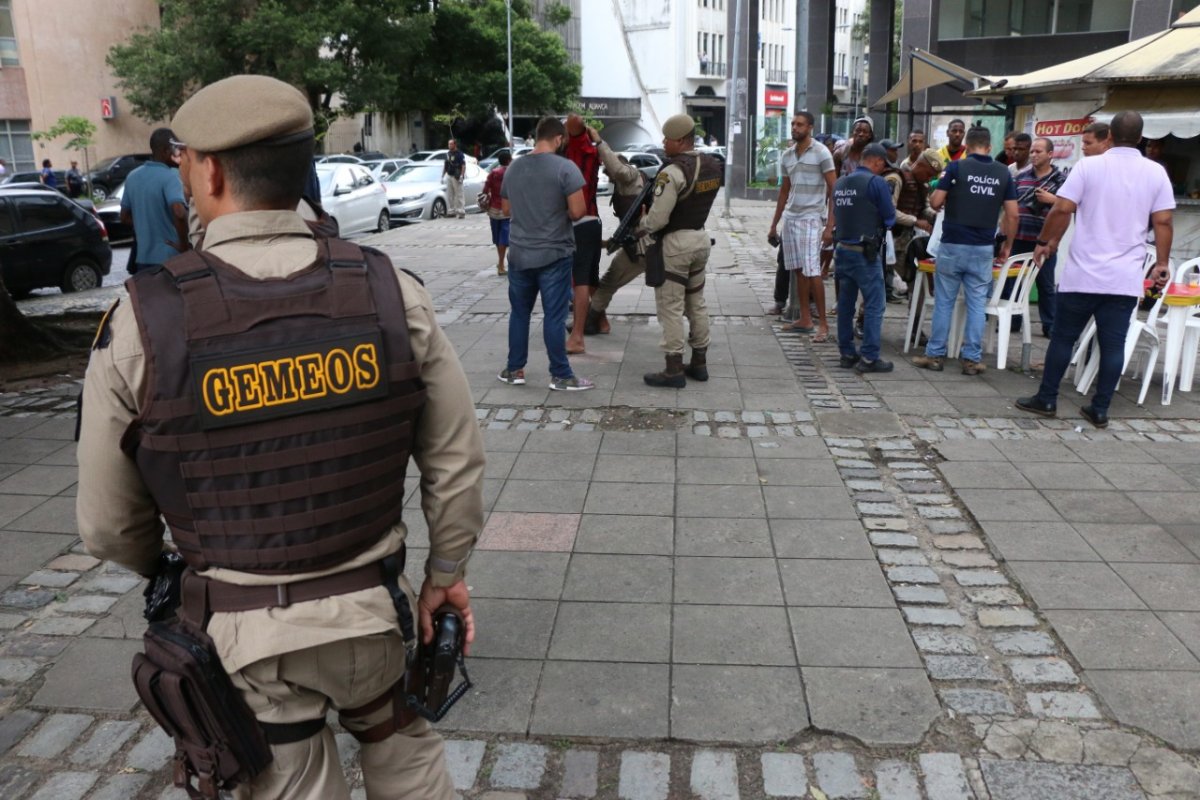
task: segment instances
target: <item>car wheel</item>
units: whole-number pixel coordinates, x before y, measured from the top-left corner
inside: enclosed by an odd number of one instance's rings
[[[446,202],[441,198],[436,198],[433,202],[431,209],[431,219],[438,219],[446,216],[447,209]]]
[[[95,202],[99,203],[107,200],[110,193],[108,187],[103,184],[93,183],[92,188],[92,195]]]
[[[78,257],[70,262],[64,272],[60,288],[65,294],[97,288],[102,285],[102,278],[99,267],[92,259],[85,257]]]
[[[387,209],[383,209],[380,213],[377,223],[376,232],[383,232],[389,230],[391,226],[390,219],[390,215]]]

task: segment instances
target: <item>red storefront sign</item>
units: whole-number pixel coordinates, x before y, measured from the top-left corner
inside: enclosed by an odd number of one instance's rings
[[[770,107],[779,107],[786,108],[788,104],[788,94],[787,90],[765,89],[765,106]]]
[[[1034,135],[1041,137],[1059,137],[1080,135],[1086,125],[1091,123],[1091,118],[1081,118],[1083,119],[1067,120],[1039,121],[1035,124]]]

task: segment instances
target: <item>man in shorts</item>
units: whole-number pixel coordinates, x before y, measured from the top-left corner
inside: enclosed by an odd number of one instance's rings
[[[836,176],[833,156],[827,148],[812,136],[814,116],[806,111],[798,111],[792,119],[791,130],[794,146],[787,149],[781,157],[780,166],[783,175],[775,212],[769,232],[769,239],[773,241],[778,237],[778,227],[782,217],[783,226],[781,244],[785,268],[795,277],[800,316],[796,322],[783,325],[783,330],[807,334],[815,332],[809,302],[815,302],[819,319],[816,342],[826,342],[829,332],[826,314],[821,258],[821,246],[831,244],[833,235],[832,190]]]
[[[504,151],[498,158],[498,165],[489,174],[485,182],[484,193],[488,200],[486,210],[490,222],[492,241],[496,247],[498,256],[497,275],[506,276],[505,257],[509,242],[510,219],[503,209],[501,190],[504,175],[508,166],[512,161],[511,151]]]

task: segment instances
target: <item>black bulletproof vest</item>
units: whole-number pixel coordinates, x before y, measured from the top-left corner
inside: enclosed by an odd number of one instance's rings
[[[868,172],[857,171],[839,179],[833,188],[836,234],[838,241],[857,241],[864,238],[873,238],[879,235],[882,225],[878,209],[868,194],[867,188],[873,175]]]
[[[957,224],[976,228],[995,229],[1011,177],[1006,166],[995,162],[983,162],[967,157],[958,162],[958,174],[954,185],[948,193],[946,207],[946,219]]]

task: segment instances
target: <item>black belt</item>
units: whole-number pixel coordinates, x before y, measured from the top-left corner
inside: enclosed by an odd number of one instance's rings
[[[864,250],[863,246],[858,244],[854,244],[838,242],[836,244],[837,247],[857,252],[863,252]]]

